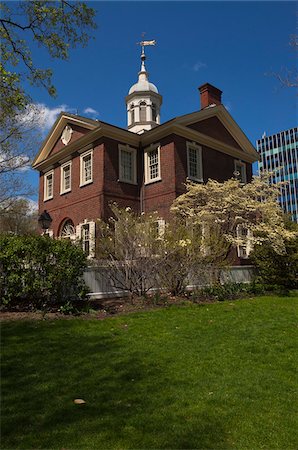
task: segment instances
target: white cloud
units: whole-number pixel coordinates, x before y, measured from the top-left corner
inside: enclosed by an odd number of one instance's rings
[[[60,113],[63,112],[76,113],[76,109],[72,108],[65,104],[62,104],[56,107],[51,108],[46,106],[45,104],[36,104],[35,107],[37,108],[38,112],[38,123],[39,127],[44,129],[47,131],[51,128]]]
[[[196,72],[200,71],[199,70],[207,67],[207,64],[200,61],[197,61],[193,66],[193,70]]]
[[[7,154],[7,153],[0,152],[0,172],[9,172],[14,170],[19,171],[26,171],[30,169],[30,160],[28,156],[20,154],[20,155]]]
[[[91,116],[95,116],[99,115],[99,112],[91,107],[88,107],[84,109],[83,112],[85,114],[90,114]]]

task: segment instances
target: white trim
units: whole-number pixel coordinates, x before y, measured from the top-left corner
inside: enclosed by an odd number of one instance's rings
[[[237,165],[241,167],[240,176],[240,182],[244,184],[248,183],[247,182],[246,165],[243,161],[239,160],[234,160],[234,167],[235,173],[237,170]]]
[[[67,161],[67,162],[61,165],[60,168],[60,195],[64,194],[71,191],[72,177],[72,161]],[[65,168],[68,167],[69,165],[70,172],[70,176],[69,174],[70,180],[70,187],[67,189],[64,188],[65,184]]]
[[[203,176],[202,155],[202,147],[195,142],[188,142],[186,143],[187,149],[187,177],[191,180],[199,182],[203,182]],[[191,176],[190,173],[190,157],[189,155],[190,149],[195,150],[196,152],[197,163],[196,164],[197,177]]]
[[[93,182],[93,149],[91,149],[85,152],[80,155],[80,187],[84,186]],[[84,159],[90,155],[91,157],[91,179],[87,180],[84,180]]]
[[[128,145],[124,145],[120,144],[118,146],[118,153],[119,173],[119,181],[122,182],[132,184],[137,184],[137,149],[133,148]],[[122,151],[124,151],[131,154],[132,156],[132,178],[130,179],[125,179],[123,175],[122,166]]]
[[[145,184],[150,184],[161,180],[161,171],[160,150],[160,145],[159,143],[157,144],[153,144],[146,148],[145,147],[144,154],[144,159],[145,169],[144,167],[145,175]],[[158,151],[158,176],[154,178],[150,178],[149,156],[150,153],[157,149]]]
[[[45,201],[49,200],[53,198],[54,190],[54,171],[53,169],[48,172],[44,174],[44,201]],[[52,176],[52,194],[50,195],[48,195],[48,177],[51,176]]]
[[[76,232],[77,238],[79,238],[80,239],[83,250],[85,250],[84,247],[84,243],[88,241],[89,253],[87,254],[87,258],[90,259],[95,257],[96,233],[96,223],[93,221],[89,221],[85,218],[84,222],[79,224],[76,228]],[[84,228],[89,230],[88,231],[88,239],[84,240],[83,232]]]

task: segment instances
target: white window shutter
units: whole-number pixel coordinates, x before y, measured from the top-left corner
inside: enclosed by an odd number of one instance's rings
[[[89,256],[92,258],[96,257],[95,256],[96,234],[96,226],[95,222],[89,222],[90,243],[90,247]]]
[[[79,240],[81,239],[81,224],[80,224],[76,226],[76,239]]]

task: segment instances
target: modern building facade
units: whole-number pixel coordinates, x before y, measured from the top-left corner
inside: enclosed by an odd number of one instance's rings
[[[39,213],[47,210],[53,220],[49,234],[56,238],[81,239],[85,250],[91,257],[94,253],[94,247],[97,219],[108,219],[111,215],[110,203],[115,202],[121,207],[129,207],[138,213],[157,212],[161,220],[168,220],[170,216],[170,208],[175,198],[185,192],[185,183],[187,179],[200,183],[207,182],[208,178],[224,181],[232,177],[237,173],[243,183],[250,181],[252,176],[252,163],[258,159],[258,155],[254,147],[223,105],[221,99],[222,92],[207,82],[199,87],[200,95],[200,110],[178,117],[161,124],[161,111],[162,98],[156,86],[150,82],[145,65],[144,47],[141,56],[141,69],[138,75],[138,81],[129,90],[126,100],[128,122],[127,129],[120,128],[114,125],[67,113],[61,113],[52,128],[33,162],[33,167],[40,172],[39,203]]]
[[[257,150],[260,154],[259,171],[265,171],[274,172],[270,180],[274,183],[281,182],[287,182],[281,189],[280,204],[284,211],[290,215],[293,221],[298,222],[298,128],[296,127],[268,136],[264,134],[262,138],[257,141]]]

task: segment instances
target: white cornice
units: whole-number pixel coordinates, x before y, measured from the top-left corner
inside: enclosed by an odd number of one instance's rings
[[[128,144],[138,148],[140,144],[144,147],[156,142],[170,134],[175,134],[197,142],[201,144],[251,163],[258,160],[259,156],[255,149],[243,132],[224,107],[225,106],[222,105],[206,109],[173,119],[168,122],[140,135],[114,126],[103,122],[94,123],[71,115],[63,114],[61,116],[54,125],[47,139],[41,148],[33,163],[33,168],[39,170],[45,170],[50,166],[64,160],[73,153],[89,148],[97,140],[103,137],[114,139],[120,143]],[[207,119],[211,117],[217,117],[225,127],[241,148],[241,150],[190,128],[187,125]],[[79,125],[90,131],[75,141],[71,142],[54,155],[49,156],[52,149],[62,132],[67,123]]]
[[[84,148],[89,145],[90,146],[96,140],[102,137],[108,137],[115,140],[138,147],[140,140],[140,136],[133,133],[113,126],[108,124],[99,122],[97,127],[89,128],[89,132],[75,141],[68,144],[58,152],[51,156],[48,156],[60,135],[66,123],[74,123],[66,116],[62,116],[42,148],[33,162],[32,167],[35,169],[42,170],[49,165],[57,163],[73,153]],[[77,124],[82,121],[76,121]],[[82,122],[81,126],[85,126]]]
[[[249,153],[224,143],[223,142],[211,137],[192,129],[181,125],[174,122],[170,122],[164,127],[158,127],[153,130],[149,133],[142,136],[142,144],[145,146],[164,137],[170,134],[175,134],[186,138],[208,147],[212,148],[223,153],[225,153],[251,163],[257,160],[258,156],[256,151],[257,158],[254,153]]]

